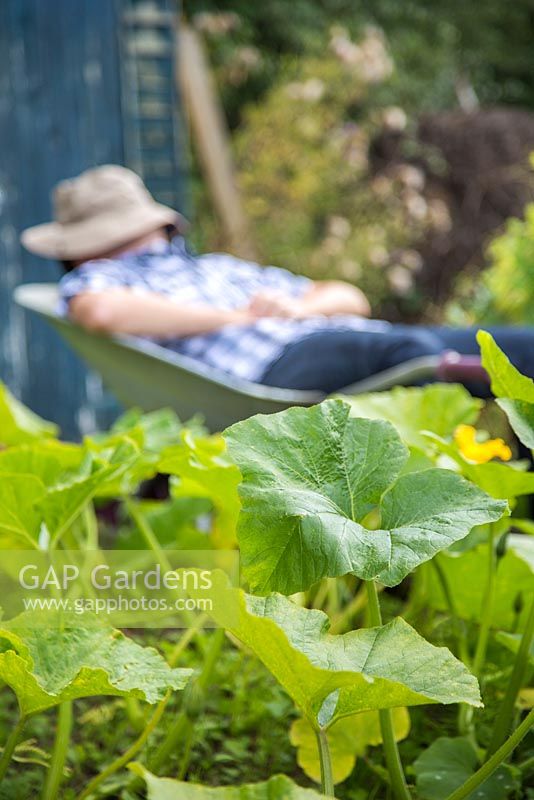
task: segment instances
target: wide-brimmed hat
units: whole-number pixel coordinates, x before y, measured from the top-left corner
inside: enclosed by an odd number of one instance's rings
[[[28,250],[44,257],[62,260],[76,260],[106,252],[143,236],[160,227],[171,226],[181,233],[187,229],[187,222],[178,212],[155,201],[139,176],[127,168],[116,165],[104,165],[86,171],[77,177],[60,182],[54,189],[52,195],[55,221],[31,227],[22,232],[21,241]]]

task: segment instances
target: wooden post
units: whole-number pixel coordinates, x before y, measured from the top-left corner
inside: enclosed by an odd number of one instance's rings
[[[177,68],[183,101],[190,121],[192,134],[211,193],[216,211],[223,225],[229,248],[239,257],[255,259],[256,255],[247,220],[243,211],[235,179],[228,133],[224,115],[210,71],[207,59],[199,35],[182,20],[179,30]]]

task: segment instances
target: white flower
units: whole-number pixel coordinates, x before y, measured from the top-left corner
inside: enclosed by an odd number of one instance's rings
[[[382,245],[375,245],[369,249],[368,254],[369,261],[375,266],[382,267],[386,265],[389,259],[388,250]]]
[[[354,281],[358,280],[361,276],[362,272],[361,265],[357,261],[350,259],[342,259],[339,265],[339,274],[345,279],[350,281]]]
[[[400,253],[399,258],[401,264],[413,272],[419,272],[422,268],[423,264],[423,260],[421,256],[417,251],[413,250],[405,250]]]
[[[383,112],[383,123],[385,128],[394,131],[401,131],[405,129],[407,124],[407,116],[403,109],[399,107],[393,106],[385,109]]]
[[[388,282],[392,291],[397,295],[401,297],[407,296],[412,290],[414,283],[412,275],[407,268],[397,264],[388,271]]]
[[[294,82],[287,85],[286,90],[287,94],[294,100],[302,100],[306,102],[317,102],[321,100],[324,94],[326,87],[324,82],[317,78],[311,78],[304,82]]]
[[[351,40],[347,30],[336,25],[331,31],[330,48],[339,60],[348,67],[354,70],[367,83],[377,83],[388,77],[393,69],[393,63],[387,51],[385,40],[381,31],[376,28],[369,26],[365,29],[365,35],[361,42],[357,44]]]
[[[423,196],[413,191],[406,191],[403,196],[404,204],[409,215],[416,221],[422,221],[427,214],[428,206]]]
[[[373,179],[370,185],[372,190],[378,197],[383,198],[387,197],[390,193],[392,189],[392,184],[390,180],[386,177],[381,174]]]
[[[395,177],[401,181],[405,186],[420,192],[425,187],[425,176],[423,171],[419,168],[409,164],[401,164],[394,170]]]
[[[336,256],[343,252],[344,248],[344,242],[340,239],[336,237],[330,235],[325,237],[321,244],[321,249],[324,255],[331,256]]]
[[[351,226],[349,221],[347,218],[337,215],[331,215],[327,221],[327,231],[328,235],[344,240],[349,238],[351,231]]]
[[[245,46],[236,49],[233,55],[233,59],[226,67],[227,78],[230,83],[237,86],[245,82],[251,73],[261,65],[262,59],[260,52],[255,47]]]
[[[429,201],[428,206],[428,217],[430,225],[436,230],[440,232],[447,232],[451,230],[452,226],[452,222],[449,210],[447,204],[441,199],[436,198]]]

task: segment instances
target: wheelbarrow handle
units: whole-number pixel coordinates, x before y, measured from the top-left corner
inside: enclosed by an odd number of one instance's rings
[[[482,365],[480,357],[475,355],[462,355],[454,351],[446,351],[442,356],[436,371],[437,380],[451,382],[476,382],[489,383],[489,378],[488,374]]]

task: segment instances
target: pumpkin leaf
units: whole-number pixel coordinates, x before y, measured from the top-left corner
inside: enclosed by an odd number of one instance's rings
[[[521,645],[522,637],[520,634],[514,634],[501,631],[496,633],[495,638],[497,642],[505,647],[516,655]],[[534,663],[534,639],[529,646],[528,657],[530,662]]]
[[[334,784],[342,783],[352,773],[358,756],[364,755],[368,746],[375,746],[382,743],[382,739],[378,711],[369,711],[340,719],[329,728],[326,734],[331,755]],[[297,748],[297,762],[306,775],[317,783],[321,783],[321,771],[315,732],[306,719],[302,718],[294,721],[290,730],[290,740],[292,745]],[[393,725],[396,742],[406,738],[410,729],[410,718],[406,708],[400,707],[392,710]]]
[[[99,695],[134,696],[153,704],[163,698],[168,689],[183,689],[192,671],[187,669],[171,669],[155,649],[142,647],[116,630],[99,626],[82,626],[67,628],[49,623],[46,627],[36,626],[26,613],[0,626],[0,677],[16,694],[21,714],[26,715],[42,711],[66,700]]]
[[[521,374],[511,363],[509,359],[497,344],[491,334],[485,331],[478,331],[477,340],[480,346],[483,366],[490,376],[492,393],[497,397],[507,397],[534,404],[534,381],[530,378]]]
[[[183,431],[181,444],[170,447],[163,451],[159,464],[159,470],[177,477],[170,483],[173,497],[192,497],[208,499],[213,505],[216,516],[214,525],[213,538],[215,544],[222,547],[232,547],[236,540],[235,531],[240,508],[240,502],[237,490],[240,479],[240,472],[228,457],[224,440],[219,436],[195,436],[189,431]]]
[[[387,586],[394,586],[417,566],[466,536],[475,526],[499,519],[507,508],[505,501],[492,499],[463,478],[448,470],[429,469],[422,472],[412,473],[402,476],[392,488],[383,497],[381,506],[382,518],[381,525],[388,530],[391,549],[388,566],[378,574],[378,580]]]
[[[112,451],[126,438],[135,443],[138,449],[138,456],[125,471],[99,489],[97,496],[120,497],[134,493],[140,483],[155,476],[158,471],[158,462],[162,449],[179,441],[182,425],[172,409],[164,409],[144,414],[138,409],[131,409],[116,421],[109,433],[84,438],[84,446],[86,451],[100,457]]]
[[[211,599],[211,617],[251,649],[270,671],[313,725],[326,727],[339,718],[362,711],[430,703],[465,702],[474,705],[481,705],[477,681],[447,649],[434,647],[399,617],[383,627],[358,630],[341,635],[329,635],[329,618],[323,612],[300,607],[282,595],[274,594],[264,597],[253,596],[228,586],[225,574],[213,571],[211,589],[201,595]],[[335,702],[327,716],[323,704],[332,695]]]
[[[346,398],[350,405],[352,416],[386,420],[392,423],[405,443],[426,451],[428,444],[421,432],[430,431],[444,438],[451,436],[459,424],[472,424],[478,417],[483,401],[473,398],[465,388],[458,384],[435,383],[422,387],[396,387],[390,391],[358,395]]]
[[[10,446],[32,441],[47,437],[56,437],[59,430],[56,425],[43,419],[21,403],[8,389],[4,384],[0,381],[0,417],[1,421],[0,436],[0,445]]]
[[[143,449],[152,454],[158,454],[166,447],[178,442],[183,426],[173,409],[165,408],[146,413],[134,408],[127,411],[114,423],[111,429],[111,434],[130,435],[131,430],[140,430],[142,434]]]
[[[468,461],[460,454],[455,446],[432,434],[426,434],[427,438],[432,442],[438,451],[452,459],[457,465],[462,475],[494,498],[512,500],[520,496],[534,493],[534,474],[516,466],[503,464],[498,462],[489,462],[481,464],[475,464]]]
[[[179,781],[169,778],[161,778],[152,774],[142,765],[134,762],[128,765],[131,770],[145,781],[148,794],[148,800],[319,800],[327,797],[312,790],[299,787],[288,778],[282,775],[274,776],[265,782],[254,784],[248,784],[238,787],[233,786],[215,787],[198,785]]]
[[[45,524],[52,541],[56,542],[78,515],[89,500],[126,471],[137,458],[138,450],[131,440],[123,438],[114,449],[101,458],[96,459],[91,455],[84,457],[81,449],[43,447],[39,444],[18,446],[0,453],[0,534],[7,538],[2,541],[7,547],[9,543],[15,545],[14,535],[34,546],[37,544],[41,523]]]
[[[53,441],[49,444],[43,441],[15,446],[0,452],[0,472],[33,474],[41,480],[45,486],[52,486],[59,481],[62,475],[79,470],[83,458],[82,447]]]
[[[0,472],[0,542],[3,549],[19,549],[36,548],[41,524],[42,516],[36,506],[46,495],[46,488],[40,479],[35,475],[20,473]]]
[[[256,592],[280,591],[289,594],[307,589],[320,579],[352,573],[365,580],[378,579],[389,587],[400,582],[412,569],[465,536],[476,525],[501,518],[507,504],[491,498],[450,470],[427,469],[398,476],[409,456],[394,427],[385,421],[350,418],[350,406],[339,400],[329,400],[311,408],[294,408],[268,416],[259,415],[234,425],[224,433],[231,454],[244,476],[239,491],[243,505],[238,524],[238,536],[245,575]],[[370,530],[365,527],[365,516],[378,507],[381,517],[379,529]]]
[[[465,782],[478,769],[477,753],[468,739],[462,737],[456,738],[440,737],[413,763],[418,794],[422,800],[444,800]],[[468,795],[467,800],[477,800],[482,797],[486,800],[505,800],[518,786],[509,767],[502,765],[473,792]]]
[[[508,631],[523,628],[528,612],[528,604],[527,599],[531,596],[534,583],[533,578],[533,567],[527,553],[523,552],[528,548],[531,553],[534,549],[534,542],[530,537],[519,535],[515,537],[508,536],[506,553],[498,560],[495,577],[493,612],[491,622],[493,628]],[[482,544],[460,553],[442,552],[438,557],[441,569],[449,587],[454,587],[454,600],[456,614],[462,619],[480,621],[484,602],[484,582],[480,580],[473,580],[473,576],[487,574],[488,549],[486,544]],[[430,607],[446,611],[448,607],[439,582],[432,579],[427,582],[426,601]]]
[[[488,332],[478,331],[477,340],[481,348],[482,364],[490,376],[492,393],[498,398],[497,403],[507,415],[512,428],[524,445],[530,448],[534,448],[534,381],[530,378],[521,374],[512,364]]]
[[[496,401],[507,416],[511,426],[520,441],[528,448],[534,449],[534,403],[530,403],[519,400],[515,400],[506,398],[501,398]]]

